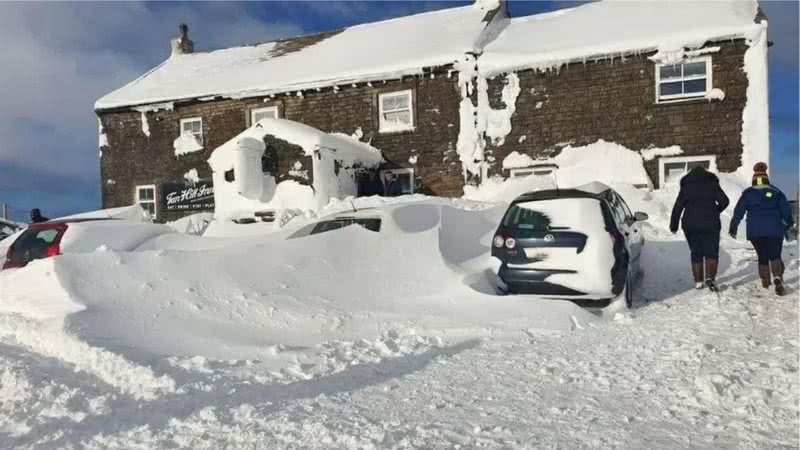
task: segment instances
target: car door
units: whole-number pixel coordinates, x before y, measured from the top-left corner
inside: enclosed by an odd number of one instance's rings
[[[641,229],[641,225],[635,218],[629,207],[621,196],[615,192],[611,192],[617,201],[617,204],[625,218],[625,222],[627,226],[627,233],[625,233],[626,240],[629,241],[629,247],[633,271],[638,274],[640,267],[640,260],[644,242],[643,234]]]
[[[621,204],[619,198],[614,191],[608,191],[606,195],[606,200],[611,209],[612,214],[617,228],[621,233],[625,243],[625,247],[627,251],[631,262],[633,262],[631,268],[635,269],[635,261],[638,257],[634,253],[635,250],[632,245],[632,241],[631,237],[632,233],[631,225],[627,219],[624,208]]]

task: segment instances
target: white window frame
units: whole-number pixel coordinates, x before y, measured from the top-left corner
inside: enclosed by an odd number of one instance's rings
[[[258,122],[255,119],[255,115],[259,113],[270,112],[274,112],[274,118],[279,118],[279,109],[277,105],[263,107],[255,108],[251,109],[249,113],[250,125],[251,126]]]
[[[152,219],[155,219],[158,215],[158,206],[156,185],[152,184],[150,185],[137,185],[135,188],[135,199],[137,205],[148,204],[153,204],[153,215]],[[151,189],[153,192],[153,199],[151,200],[147,199],[143,201],[140,197],[140,192],[145,189]]]
[[[661,67],[674,65],[657,63],[655,69],[655,91],[656,103],[671,103],[702,98],[706,97],[713,88],[713,70],[712,57],[708,55],[699,57],[691,58],[686,59],[680,62],[681,65],[686,64],[700,62],[705,62],[706,66],[706,73],[704,77],[698,76],[682,77],[671,81],[686,81],[706,79],[706,89],[703,93],[678,94],[663,96],[660,95],[661,80],[660,73]]]
[[[717,171],[716,155],[699,155],[695,156],[687,156],[665,157],[659,158],[658,170],[659,170],[658,180],[660,189],[664,187],[666,182],[665,177],[665,165],[669,163],[687,163],[699,161],[709,161],[709,171],[713,172]],[[688,169],[687,171],[684,173],[688,173]]]
[[[381,93],[378,96],[379,120],[379,133],[392,133],[397,132],[412,131],[415,129],[414,98],[412,89]],[[383,105],[383,99],[389,97],[398,97],[401,96],[408,96],[408,108],[410,119],[410,123],[406,126],[400,127],[392,125],[391,127],[384,123],[384,112],[396,112],[405,111],[405,109],[397,109],[385,111]]]
[[[202,117],[193,117],[180,120],[180,134],[183,135],[184,131],[184,124],[188,123],[199,122],[200,124],[200,129],[199,134],[192,132],[193,135],[197,140],[201,146],[204,146],[203,125],[203,121]]]
[[[396,168],[394,169],[386,169],[380,171],[380,182],[384,185],[384,189],[386,188],[385,181],[385,175],[388,171],[396,175],[403,174],[410,174],[410,192],[405,192],[401,191],[400,195],[409,195],[415,193],[415,170],[412,168]]]

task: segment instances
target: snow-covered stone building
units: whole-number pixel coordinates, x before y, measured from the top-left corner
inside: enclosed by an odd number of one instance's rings
[[[101,170],[104,208],[139,202],[162,219],[170,220],[194,209],[210,208],[210,153],[264,117],[289,119],[325,132],[352,135],[380,150],[385,160],[379,170],[390,170],[403,178],[404,191],[453,196],[462,195],[464,185],[479,183],[494,175],[521,176],[531,172],[528,162],[556,157],[564,147],[592,149],[600,141],[640,152],[651,185],[658,187],[697,163],[729,173],[769,158],[766,48],[766,20],[755,1],[682,2],[679,8],[665,2],[596,2],[565,10],[525,17],[510,17],[502,0],[479,0],[474,4],[267,43],[196,53],[185,26],[172,46],[172,56],[144,75],[98,100],[95,107],[99,120]],[[168,196],[203,199],[176,207],[165,200]],[[179,191],[186,182],[198,192]]]

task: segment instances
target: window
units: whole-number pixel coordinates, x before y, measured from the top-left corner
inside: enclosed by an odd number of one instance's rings
[[[712,88],[712,71],[711,56],[701,58],[689,59],[679,64],[669,65],[659,63],[656,67],[656,92],[657,102],[667,102],[700,97],[704,97]]]
[[[388,93],[379,95],[379,128],[381,133],[414,130],[413,119],[412,90],[406,90],[404,91]]]
[[[190,134],[194,136],[197,141],[200,145],[204,145],[203,137],[203,133],[202,118],[199,117],[195,118],[182,119],[180,122],[181,135],[186,134]]]
[[[384,186],[384,192],[386,196],[394,196],[410,194],[414,194],[414,169],[408,168],[385,170],[381,171],[381,176]]]
[[[156,213],[155,186],[153,185],[136,186],[136,203],[140,205],[143,209],[149,213],[152,219],[156,217]]]
[[[260,120],[266,118],[278,118],[278,106],[270,106],[268,107],[258,108],[250,110],[250,124],[251,126],[255,124]]]
[[[702,156],[676,157],[663,157],[659,159],[659,187],[661,188],[669,184],[679,182],[680,178],[684,176],[688,171],[695,167],[700,166],[711,171],[716,171],[716,157],[713,155],[704,155]]]
[[[542,176],[546,175],[550,175],[553,173],[553,169],[549,168],[544,168],[527,167],[523,168],[519,168],[509,169],[510,178],[525,177],[532,175]]]

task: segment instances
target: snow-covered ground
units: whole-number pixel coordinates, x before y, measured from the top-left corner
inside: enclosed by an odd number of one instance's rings
[[[40,261],[0,277],[0,448],[475,448],[571,448],[592,447],[659,448],[796,447],[798,443],[798,252],[795,244],[785,249],[789,295],[780,298],[759,288],[754,255],[745,241],[722,240],[720,296],[692,290],[685,242],[665,229],[675,189],[647,192],[621,185],[615,186],[635,209],[650,213],[643,263],[646,273],[636,290],[637,305],[632,311],[604,318],[565,302],[495,295],[488,246],[505,204],[421,197],[356,200],[356,207],[371,206],[384,223],[378,234],[354,226],[320,235],[286,239],[309,218],[284,231],[233,237],[236,228],[217,226],[217,237],[177,234],[163,235],[135,252],[99,251]],[[344,211],[353,205],[342,201],[322,213]],[[723,178],[727,190],[738,188]],[[513,187],[497,191],[509,196]]]

